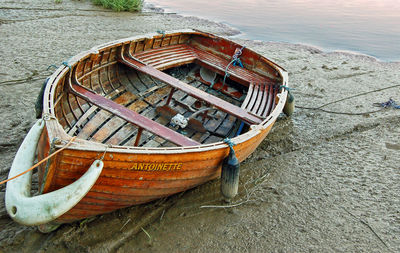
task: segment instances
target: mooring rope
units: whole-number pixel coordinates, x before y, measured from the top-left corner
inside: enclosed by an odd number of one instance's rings
[[[222,86],[221,88],[221,90],[223,86],[224,88],[225,82],[227,77],[229,77],[228,70],[229,66],[236,60],[232,60],[227,66],[225,70],[225,73]]]
[[[66,61],[63,61],[60,66],[64,65],[65,66],[69,68],[71,71],[72,66],[68,64],[70,63],[69,62],[72,57]],[[59,66],[55,65],[56,64],[52,64],[48,66],[46,70],[48,71],[52,68],[57,69]]]
[[[12,180],[21,176],[34,169],[46,161],[60,152],[69,146],[77,137],[75,136],[76,137],[72,137],[68,143],[63,147],[52,154],[43,159],[27,170],[13,177],[6,180],[0,182],[0,185]]]
[[[227,77],[229,77],[228,70],[230,65],[233,64],[233,66],[236,66],[236,64],[240,64],[238,65],[243,68],[243,65],[240,59],[241,54],[242,56],[242,51],[245,47],[246,46],[242,46],[242,48],[236,48],[236,49],[233,56],[232,55],[232,59],[227,66],[225,70],[225,73],[221,90],[223,86],[224,88],[225,82]]]
[[[383,111],[386,108],[384,107],[378,110],[366,112],[358,113],[337,112],[323,109],[323,107],[340,102],[353,98],[362,96],[382,91],[393,88],[400,87],[400,83],[395,85],[386,87],[369,91],[357,94],[347,97],[342,98],[328,103],[326,103],[318,107],[309,107],[298,105],[297,104],[296,108],[311,110],[318,110],[323,112],[336,114],[351,115],[366,115]],[[373,105],[379,105],[380,107],[380,103],[376,103]]]
[[[51,64],[51,66],[50,64],[46,70],[48,71],[52,68],[56,69],[59,67],[57,65],[53,64]]]

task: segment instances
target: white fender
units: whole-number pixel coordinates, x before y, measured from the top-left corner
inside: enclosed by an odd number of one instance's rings
[[[92,187],[97,180],[103,168],[103,162],[99,160],[95,160],[85,174],[75,182],[61,189],[48,193],[36,196],[30,196],[32,171],[29,172],[7,183],[5,200],[6,204],[6,209],[11,218],[20,223],[26,225],[38,225],[47,223],[57,218],[71,209],[83,198]],[[9,178],[19,174],[28,169],[32,166],[35,159],[35,152],[40,136],[45,124],[44,120],[38,120],[29,132],[20,147],[15,157],[9,173]]]

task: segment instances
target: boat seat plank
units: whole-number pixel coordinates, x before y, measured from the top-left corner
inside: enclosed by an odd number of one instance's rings
[[[121,52],[119,59],[120,62],[151,76],[161,81],[166,83],[175,88],[183,91],[189,95],[196,98],[204,101],[210,104],[223,111],[233,115],[251,124],[258,124],[262,122],[259,118],[249,113],[245,110],[226,101],[214,96],[207,93],[181,81],[159,70],[136,59],[131,56],[127,57]]]
[[[196,60],[196,57],[190,56],[186,57],[183,57],[177,60],[175,59],[174,61],[170,61],[162,63],[158,63],[154,65],[154,67],[160,70],[163,70],[171,67],[172,66],[180,66],[185,64],[189,64],[195,61],[193,60]]]
[[[264,87],[264,91],[265,93],[263,97],[260,105],[256,114],[261,116],[264,117],[265,117],[265,114],[263,114],[264,111],[267,103],[270,92],[272,88],[272,85],[265,85]]]
[[[254,107],[255,104],[257,99],[259,96],[260,94],[262,97],[262,92],[260,90],[260,85],[254,85],[252,82],[251,86],[253,86],[253,91],[251,95],[250,100],[246,108],[247,111],[251,112]]]
[[[269,90],[268,94],[269,94],[266,106],[264,111],[262,115],[263,117],[267,117],[272,111],[275,107],[275,99],[276,95],[278,92],[279,88],[276,87],[271,85],[269,88]]]
[[[75,79],[74,82],[70,82],[70,87],[72,92],[93,104],[135,125],[163,138],[176,144],[182,146],[192,146],[199,145],[199,143],[168,128],[160,124],[155,122],[148,118],[143,116],[138,113],[131,110],[115,102],[93,92],[78,84]]]
[[[254,103],[253,109],[251,111],[252,113],[257,114],[258,111],[262,100],[264,96],[266,96],[268,93],[265,91],[266,85],[260,84],[258,88],[258,92],[257,97]]]
[[[249,88],[248,93],[241,107],[246,110],[257,116],[262,118],[266,118],[275,106],[275,102],[274,98],[277,92],[277,88],[273,85],[263,84],[250,84]]]
[[[183,92],[177,89],[174,93],[172,98],[173,108],[178,111],[182,115],[189,111],[192,112],[195,107],[194,105],[197,100],[196,98],[187,95]],[[202,82],[194,82],[190,84],[194,87],[201,89]]]
[[[126,135],[126,132],[130,130],[129,129],[128,127],[133,127],[131,126],[133,125],[129,124],[123,128],[121,134],[124,134],[123,130],[124,132],[125,130],[125,136],[127,136],[123,139],[124,146],[132,146],[135,144],[137,135],[137,129],[134,130],[129,133],[129,135]],[[155,108],[151,107],[146,108],[141,114],[143,116],[153,120],[154,121],[163,125],[167,125],[165,123],[159,122]],[[159,137],[151,135],[149,132],[143,130],[142,135],[139,144],[139,146],[148,141],[149,138],[159,139],[163,139]],[[171,143],[172,142],[165,141],[165,139],[162,140],[169,143]],[[178,145],[174,144],[172,144],[176,147]]]
[[[147,63],[154,66],[155,65],[163,64],[171,61],[175,61],[176,59],[195,58],[195,57],[192,52],[181,52],[179,53],[172,53],[168,55],[158,55],[157,58],[153,57],[154,58],[146,58],[145,61]]]
[[[188,46],[184,44],[176,44],[178,45],[173,45],[161,47],[156,48],[143,51],[136,53],[135,54],[136,57],[143,58],[150,56],[157,55],[159,55],[165,52],[170,52],[186,50],[188,49]]]
[[[192,51],[185,48],[181,48],[183,49],[164,51],[157,54],[144,54],[141,58],[140,56],[138,57],[137,58],[150,64],[152,63],[150,62],[155,62],[159,60],[163,60],[171,58],[175,58],[178,56],[186,55],[190,55],[194,56]],[[136,53],[135,56],[137,55]]]
[[[195,61],[197,57],[193,51],[193,48],[189,46],[184,44],[176,45],[167,46],[155,49],[146,50],[139,53],[135,53],[133,56],[143,62],[160,70],[164,70],[164,69],[183,65],[191,63]]]
[[[139,79],[147,88],[148,89],[156,85],[157,85],[156,80],[155,80],[151,77],[141,72],[137,72],[137,75]]]

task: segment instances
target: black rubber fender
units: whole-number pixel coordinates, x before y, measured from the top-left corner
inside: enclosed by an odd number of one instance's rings
[[[293,94],[289,91],[288,90],[288,94],[286,102],[284,106],[283,111],[287,116],[291,116],[294,112],[295,108],[295,100]]]
[[[225,199],[228,201],[236,196],[238,192],[239,180],[240,169],[240,165],[238,160],[232,147],[230,147],[230,151],[228,156],[223,160],[221,172],[221,192]]]
[[[44,83],[43,83],[37,98],[36,101],[35,105],[36,119],[40,119],[42,117],[43,107],[43,100],[45,88],[48,82],[49,78],[47,78]]]

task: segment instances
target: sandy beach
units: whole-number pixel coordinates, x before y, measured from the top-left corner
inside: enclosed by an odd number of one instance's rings
[[[36,228],[19,225],[9,218],[4,206],[5,185],[0,185],[0,252],[242,252],[400,252],[400,109],[375,107],[374,103],[387,102],[391,97],[400,105],[400,63],[386,63],[367,56],[339,52],[327,53],[315,48],[299,45],[233,39],[279,64],[289,72],[289,79],[296,101],[297,109],[292,117],[281,116],[268,136],[252,156],[241,164],[240,193],[230,207],[221,208],[223,204],[218,179],[186,192],[148,204],[128,208],[80,222],[62,225],[59,229],[49,234],[41,234]],[[228,37],[240,32],[225,25],[193,17],[187,17],[150,10],[144,13],[117,13],[92,5],[90,1],[63,1],[59,5],[53,1],[38,0],[33,2],[7,1],[0,2],[0,53],[2,60],[0,67],[0,116],[0,180],[6,179],[16,151],[35,120],[34,103],[43,82],[59,64],[80,52],[109,41],[161,30],[192,28]],[[35,180],[32,188],[38,187]]]

